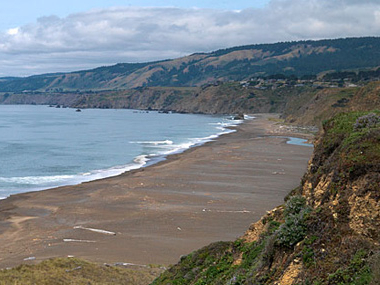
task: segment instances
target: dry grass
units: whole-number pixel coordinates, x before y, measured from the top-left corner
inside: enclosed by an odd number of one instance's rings
[[[132,284],[141,285],[151,283],[158,275],[162,270],[158,268],[147,267],[145,268],[126,268],[119,266],[112,266],[100,265],[81,260],[74,258],[58,258],[44,261],[36,265],[21,265],[12,269],[5,269],[0,271],[0,284],[5,285],[14,284],[21,285],[37,284],[41,285],[60,284],[84,284],[88,285],[107,284]]]

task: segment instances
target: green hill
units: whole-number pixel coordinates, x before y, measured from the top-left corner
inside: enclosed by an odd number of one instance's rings
[[[366,37],[364,38],[354,38],[327,40],[287,42],[272,44],[260,44],[236,47],[208,53],[197,53],[181,58],[156,62],[131,64],[121,63],[113,66],[101,67],[91,70],[73,72],[69,73],[40,75],[23,78],[0,78],[0,92],[45,91],[103,90],[128,89],[145,86],[199,86],[212,82],[233,80],[237,81],[259,76],[268,76],[277,74],[292,75],[299,77],[307,75],[315,75],[323,72],[368,69],[380,66],[380,37]]]

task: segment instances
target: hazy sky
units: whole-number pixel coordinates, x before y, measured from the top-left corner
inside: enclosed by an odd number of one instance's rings
[[[4,31],[8,29],[17,27],[25,24],[34,22],[37,18],[45,16],[55,15],[60,17],[64,17],[70,14],[97,9],[113,7],[172,7],[191,8],[195,7],[200,8],[224,9],[231,10],[239,10],[252,7],[259,8],[264,7],[270,0],[258,0],[254,1],[244,0],[227,1],[219,0],[199,0],[195,1],[183,0],[168,0],[164,1],[144,0],[136,0],[132,1],[128,0],[52,0],[10,0],[0,4],[0,31]]]
[[[178,57],[197,52],[205,52],[238,45],[309,39],[334,38],[357,36],[380,36],[380,0],[273,0],[245,1],[241,0],[229,1],[194,1],[178,0],[158,1],[142,0],[138,1],[108,0],[68,0],[62,1],[48,0],[11,0],[0,3],[0,76],[23,76],[48,72],[71,71],[124,62],[139,62]]]

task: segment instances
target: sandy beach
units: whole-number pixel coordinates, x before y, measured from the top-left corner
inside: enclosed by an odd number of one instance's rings
[[[282,203],[284,198],[294,187],[298,186],[312,152],[312,148],[286,144],[286,139],[280,135],[292,136],[292,133],[284,133],[273,120],[267,120],[274,115],[259,114],[255,120],[247,121],[236,128],[237,132],[221,136],[216,140],[199,147],[190,149],[183,153],[169,156],[166,161],[144,168],[126,173],[116,177],[85,183],[78,185],[16,195],[0,202],[0,268],[10,267],[23,263],[34,263],[48,258],[73,256],[100,263],[169,264],[176,263],[181,256],[212,242],[223,240],[232,240],[242,235],[249,225],[259,219],[265,212]]]

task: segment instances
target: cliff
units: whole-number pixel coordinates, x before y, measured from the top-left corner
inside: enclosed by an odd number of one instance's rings
[[[308,126],[313,125],[321,127],[324,119],[342,112],[355,111],[368,111],[380,105],[380,81],[366,83],[360,87],[322,88],[307,86],[284,85],[279,87],[274,83],[264,90],[253,86],[247,86],[238,82],[212,84],[201,87],[148,87],[115,91],[47,93],[41,92],[7,93],[0,93],[0,104],[33,104],[58,105],[76,108],[122,108],[148,110],[157,110],[187,113],[221,114],[273,112],[282,113],[282,117],[287,123]]]
[[[153,284],[337,284],[380,284],[380,278],[380,137],[380,111],[370,113],[357,112],[343,113],[323,123],[323,130],[315,143],[315,150],[300,186],[292,191],[286,199],[286,203],[271,211],[259,221],[252,225],[243,237],[233,242],[220,242],[212,244],[181,258],[180,262],[163,273]]]
[[[249,88],[243,87],[239,82],[230,82],[216,85],[209,85],[202,88],[198,87],[148,87],[129,90],[88,92],[44,93],[34,92],[19,94],[12,94],[8,93],[0,95],[0,104],[32,104],[61,105],[76,108],[121,108],[151,110],[161,110],[188,113],[221,114],[271,112],[282,112],[285,108],[287,101],[291,98],[301,96],[313,96],[315,89],[310,87],[297,88],[293,86],[289,86],[275,90],[270,89],[262,90],[250,87]]]

